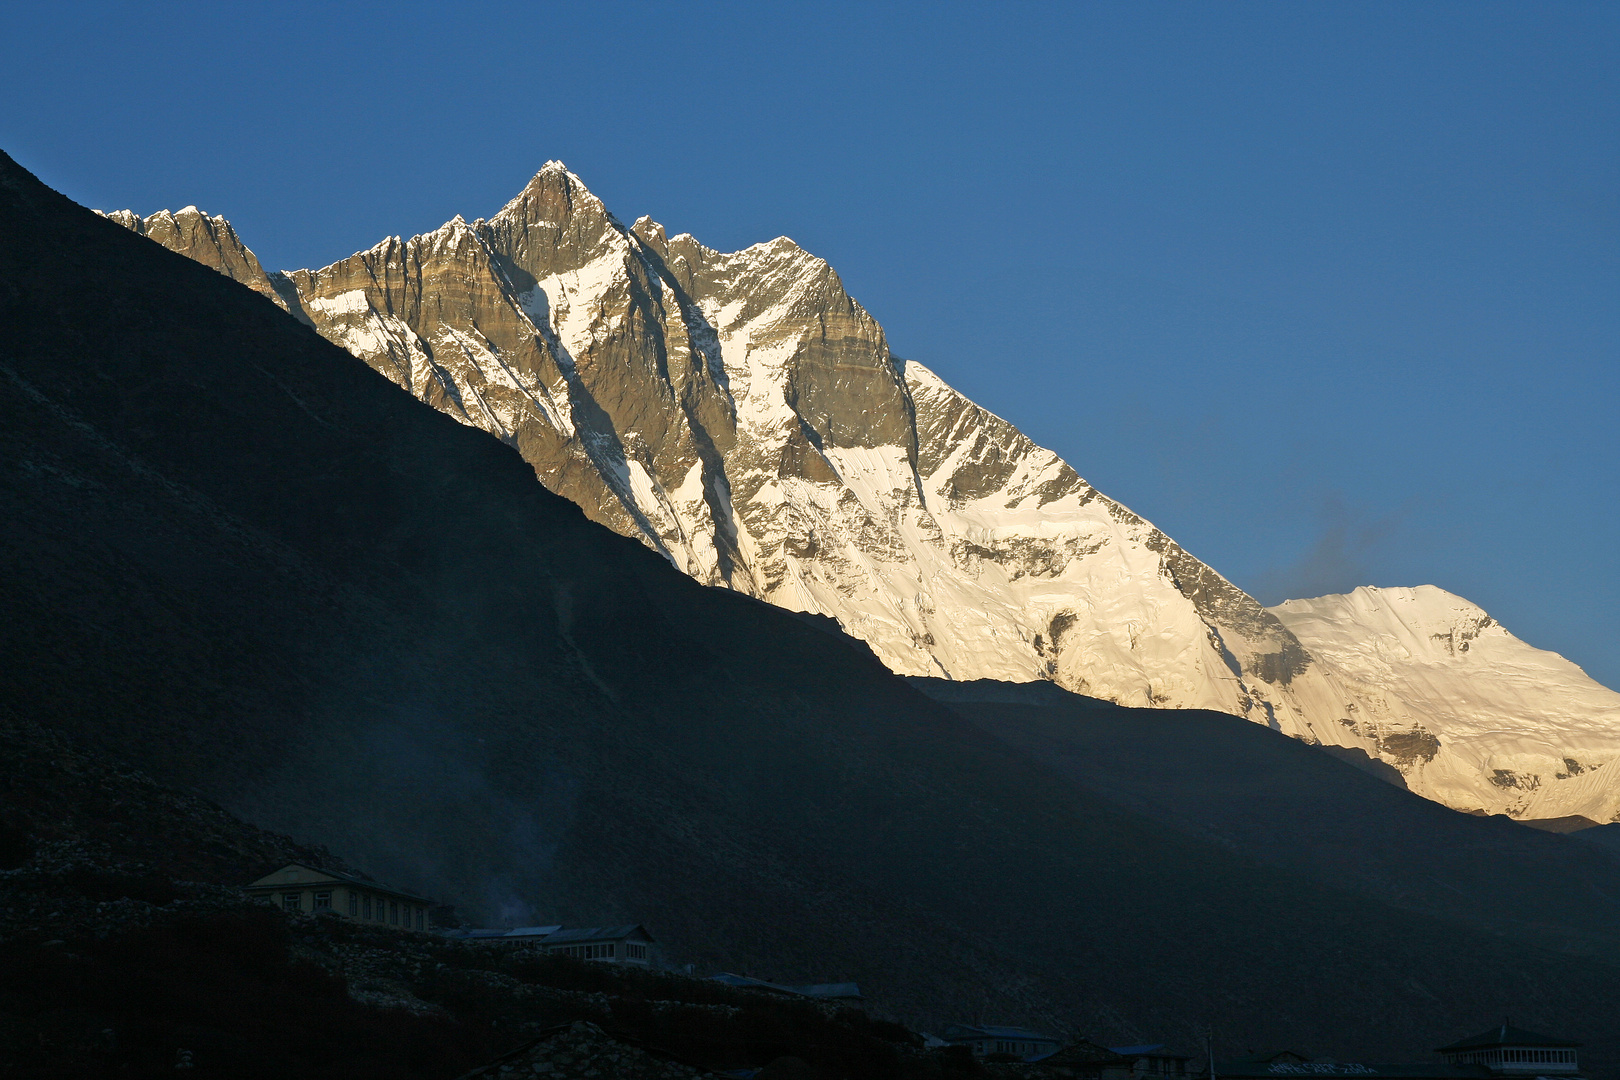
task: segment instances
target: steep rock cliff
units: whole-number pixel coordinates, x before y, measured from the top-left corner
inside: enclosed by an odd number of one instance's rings
[[[1528,812],[1525,800],[1503,799],[1495,771],[1468,772],[1478,751],[1449,745],[1409,752],[1434,737],[1417,710],[1384,708],[1368,701],[1361,683],[1319,663],[1291,626],[1009,424],[956,392],[922,364],[893,357],[881,326],[846,292],[835,270],[785,237],[726,254],[644,217],[627,228],[562,163],[550,162],[492,219],[451,222],[410,240],[394,237],[322,269],[266,274],[224,221],[189,210],[142,219],[122,210],[112,218],[261,291],[430,405],[517,447],[547,487],[579,504],[592,519],[649,545],[690,576],[788,608],[830,616],[899,674],[1054,682],[1068,689],[1132,706],[1212,709],[1247,718],[1309,741],[1345,746],[1396,767],[1414,790],[1462,808]],[[1620,795],[1605,790],[1558,806],[1606,821]],[[1598,753],[1557,728],[1542,734],[1574,755]],[[1357,709],[1383,717],[1375,726],[1340,723]]]

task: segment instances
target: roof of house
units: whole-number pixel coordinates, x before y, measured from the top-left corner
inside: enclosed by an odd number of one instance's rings
[[[1219,1061],[1215,1062],[1215,1072],[1219,1080],[1274,1080],[1278,1078],[1364,1078],[1368,1080],[1468,1080],[1490,1076],[1489,1070],[1481,1065],[1455,1065],[1444,1063],[1347,1063],[1312,1061],[1298,1062],[1241,1060]]]
[[[1578,1042],[1550,1037],[1511,1026],[1505,1019],[1502,1024],[1472,1037],[1438,1048],[1436,1052],[1450,1052],[1498,1047],[1498,1046],[1576,1048],[1582,1045]]]
[[[943,1039],[950,1042],[960,1042],[986,1038],[1009,1040],[1037,1040],[1059,1044],[1060,1040],[1028,1029],[1000,1026],[964,1025],[954,1025],[947,1029]]]
[[[277,889],[291,886],[306,887],[310,885],[328,883],[340,883],[353,885],[400,898],[425,903],[432,903],[429,899],[357,875],[344,873],[293,863],[285,866],[247,885],[244,889]],[[291,881],[283,877],[289,871],[305,871],[318,876],[314,879]]]
[[[531,940],[545,938],[562,929],[561,924],[547,926],[524,927],[509,929],[467,928],[456,928],[442,931],[443,936],[463,940]]]
[[[807,984],[794,987],[798,993],[808,997],[835,999],[860,999],[862,996],[857,984],[853,982],[842,982],[838,983]]]
[[[789,986],[727,972],[722,972],[711,977],[711,981],[717,981],[729,986],[763,990],[788,995],[798,996],[798,991]]]
[[[1052,1054],[1040,1059],[1043,1064],[1052,1065],[1084,1065],[1125,1061],[1127,1059],[1116,1051],[1084,1039],[1078,1039],[1062,1047]]]
[[[827,999],[858,999],[862,997],[857,984],[852,982],[796,985],[778,984],[746,976],[725,972],[710,977],[713,981],[718,981],[731,986],[763,990],[788,995]]]
[[[629,924],[629,925],[558,930],[545,938],[544,945],[585,943],[600,941],[615,941],[635,937],[651,942],[655,940],[641,924]]]
[[[1190,1060],[1190,1056],[1171,1052],[1166,1052],[1164,1044],[1144,1044],[1138,1045],[1109,1048],[1112,1052],[1125,1057],[1135,1057],[1152,1056],[1185,1060]]]

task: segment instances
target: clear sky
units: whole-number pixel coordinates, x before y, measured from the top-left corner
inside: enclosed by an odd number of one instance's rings
[[[1437,584],[1478,602],[1524,640],[1568,655],[1612,687],[1620,683],[1620,4],[1538,3],[682,4],[304,4],[0,3],[0,147],[82,204],[147,212],[194,203],[228,217],[269,267],[319,266],[390,235],[492,213],[548,158],[562,158],[626,222],[644,213],[725,250],[786,234],[830,261],[887,330],[896,354],[922,360],[1267,603],[1370,584]]]

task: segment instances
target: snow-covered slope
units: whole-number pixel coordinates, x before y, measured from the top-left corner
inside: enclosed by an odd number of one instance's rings
[[[1567,659],[1521,642],[1476,605],[1434,586],[1411,588],[1360,588],[1349,594],[1288,601],[1272,609],[1344,691],[1345,707],[1337,726],[1349,739],[1318,723],[1324,741],[1373,747],[1401,767],[1410,788],[1454,807],[1535,819],[1579,815],[1603,822],[1620,819],[1620,694],[1597,683]]]
[[[425,402],[516,447],[546,486],[578,503],[592,519],[649,544],[694,578],[798,610],[830,615],[897,672],[959,679],[1052,680],[1066,688],[1130,705],[1209,708],[1248,718],[1311,741],[1349,744],[1399,764],[1393,744],[1340,725],[1351,697],[1278,617],[1007,423],[963,397],[921,364],[892,357],[881,326],[847,293],[833,268],[784,237],[726,254],[644,218],[626,228],[565,166],[552,161],[489,221],[455,218],[431,234],[391,239],[325,268],[267,275],[223,220],[191,211],[142,219],[122,210],[112,218],[265,293]],[[1453,805],[1487,805],[1469,795]]]

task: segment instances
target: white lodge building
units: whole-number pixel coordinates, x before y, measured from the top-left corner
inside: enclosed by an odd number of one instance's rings
[[[644,965],[650,964],[650,951],[655,941],[645,927],[637,925],[556,930],[540,941],[540,947],[548,953],[570,956],[578,959],[597,960]]]
[[[1529,1077],[1578,1074],[1577,1042],[1547,1036],[1513,1027],[1505,1021],[1501,1026],[1437,1049],[1451,1065],[1483,1065],[1494,1075]]]
[[[290,864],[244,887],[244,891],[253,898],[264,900],[286,911],[307,914],[336,914],[362,923],[423,931],[429,930],[428,912],[431,900],[373,882],[300,864]]]

